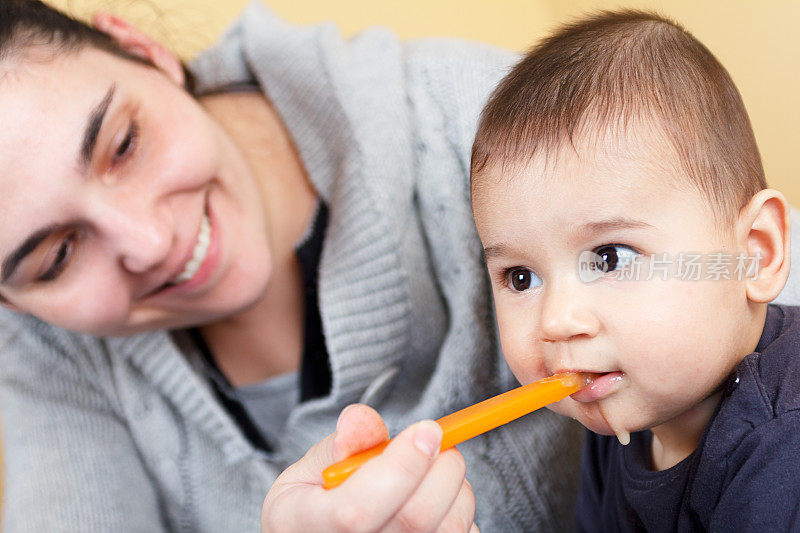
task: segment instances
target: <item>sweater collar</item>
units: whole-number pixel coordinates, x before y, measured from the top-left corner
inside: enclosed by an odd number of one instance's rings
[[[196,92],[201,95],[222,90],[229,86],[255,82],[264,90],[290,132],[311,180],[321,197],[328,201],[337,174],[345,163],[342,158],[354,141],[341,106],[331,91],[327,74],[321,58],[322,42],[336,41],[339,32],[332,23],[310,26],[296,26],[284,21],[259,1],[250,1],[239,17],[215,45],[203,52],[188,65],[196,76]]]

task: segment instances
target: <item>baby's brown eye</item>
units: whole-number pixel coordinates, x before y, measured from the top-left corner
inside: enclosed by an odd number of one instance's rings
[[[603,262],[599,265],[603,272],[615,271],[619,259],[617,252],[614,246],[604,246],[596,250],[597,255],[599,255]]]
[[[538,276],[528,269],[522,268],[514,268],[509,270],[507,275],[509,284],[510,284],[514,291],[521,292],[526,291],[533,287],[541,285],[541,281]]]
[[[593,252],[598,255],[601,261],[598,261],[597,269],[603,272],[612,272],[619,269],[623,269],[629,266],[640,254],[632,248],[628,246],[619,244],[613,244],[611,245],[604,245],[594,249]]]

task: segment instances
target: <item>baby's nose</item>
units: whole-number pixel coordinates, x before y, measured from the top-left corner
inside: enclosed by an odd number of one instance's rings
[[[561,284],[554,284],[543,294],[543,302],[541,310],[540,322],[541,336],[543,340],[553,342],[566,341],[578,336],[595,336],[599,329],[599,320],[590,307],[585,295],[581,295],[578,290],[574,290]]]

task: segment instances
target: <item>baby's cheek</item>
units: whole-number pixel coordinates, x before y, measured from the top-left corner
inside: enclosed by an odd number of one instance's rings
[[[570,401],[575,402],[569,398],[565,398],[557,402],[549,404],[547,407],[554,412],[559,414],[563,416],[567,416],[573,418],[577,416],[574,407],[569,405]]]
[[[626,346],[622,370],[643,389],[656,391],[669,388],[674,385],[676,376],[681,375],[690,376],[699,370],[700,354],[708,352],[707,339],[708,333],[704,336],[697,331],[699,321],[681,321],[663,322],[658,330],[646,322],[639,333],[631,331]]]
[[[517,378],[521,385],[526,385],[548,376],[545,369],[544,364],[540,359],[529,356],[522,356],[506,355],[506,361],[515,377]]]

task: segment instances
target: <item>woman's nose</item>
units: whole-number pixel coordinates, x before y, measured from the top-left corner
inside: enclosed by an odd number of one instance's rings
[[[552,284],[544,290],[540,319],[541,338],[545,341],[556,342],[565,341],[582,336],[593,337],[598,333],[600,325],[599,319],[587,299],[589,295],[580,289],[586,286],[578,280],[563,280]]]
[[[133,273],[143,273],[160,265],[168,258],[173,245],[174,228],[168,213],[159,211],[155,208],[149,209],[142,205],[132,202],[104,203],[98,214],[99,225],[110,249],[119,257],[119,261],[125,269]]]

